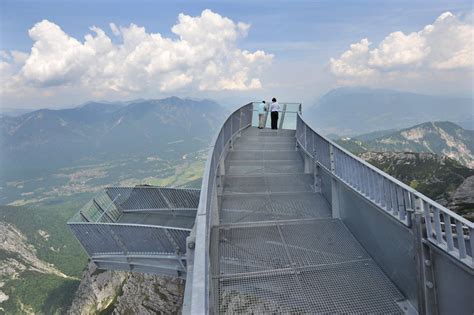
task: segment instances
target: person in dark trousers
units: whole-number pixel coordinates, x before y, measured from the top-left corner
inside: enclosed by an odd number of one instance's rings
[[[263,100],[258,106],[259,124],[258,128],[261,129],[265,128],[266,116],[265,112],[267,111],[266,102]]]
[[[271,129],[278,129],[278,113],[280,110],[280,106],[275,98],[272,99],[272,104],[270,105],[271,117]]]

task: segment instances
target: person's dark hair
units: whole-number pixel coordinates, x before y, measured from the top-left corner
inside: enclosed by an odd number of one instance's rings
[[[266,103],[264,99],[262,102],[262,103]]]
[[[272,102],[276,102],[277,101],[275,97],[274,99],[273,97]]]

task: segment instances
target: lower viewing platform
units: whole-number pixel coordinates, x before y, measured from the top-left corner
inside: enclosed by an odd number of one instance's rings
[[[186,273],[186,239],[189,235],[193,226],[199,201],[200,190],[153,187],[149,186],[138,186],[136,187],[118,187],[106,188],[80,210],[68,223],[70,227],[88,254],[100,269],[128,270],[155,273],[184,278]]]

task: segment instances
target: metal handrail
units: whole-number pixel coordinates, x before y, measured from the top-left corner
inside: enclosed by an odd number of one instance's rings
[[[106,222],[72,222],[67,224],[71,226],[76,225],[76,226],[81,225],[88,225],[95,226],[93,225],[108,226],[121,226],[126,227],[151,228],[164,229],[180,231],[187,231],[189,232],[193,229],[189,228],[185,228],[168,226],[156,225],[145,224],[137,223],[126,223]]]
[[[251,107],[255,103],[249,103],[234,111],[225,121],[214,138],[210,147],[203,177],[199,204],[194,229],[195,239],[192,270],[188,274],[186,289],[189,295],[185,305],[185,312],[204,314],[209,312],[210,276],[210,259],[209,254],[210,232],[212,224],[211,207],[214,201],[213,197],[216,192],[216,181],[219,175],[217,171],[225,154],[226,149],[230,146],[236,134],[251,125],[251,121],[243,125],[241,119],[239,129],[231,128],[230,135],[228,129],[234,118],[241,114],[245,107]],[[298,105],[297,115],[296,138],[301,149],[314,158],[316,162],[333,176],[379,207],[383,209],[383,201],[376,198],[370,199],[369,191],[364,195],[342,176],[335,162],[335,158],[345,157],[367,170],[367,175],[374,180],[379,177],[401,191],[396,191],[396,197],[401,198],[393,204],[398,206],[403,205],[404,209],[392,209],[395,218],[408,227],[412,225],[411,216],[413,212],[421,213],[424,205],[416,200],[421,200],[429,206],[436,206],[441,212],[462,225],[461,232],[466,225],[473,240],[473,223],[436,203],[407,185],[385,173],[349,152],[332,141],[314,131],[303,119],[301,115],[301,103],[293,103]],[[328,146],[326,163],[317,159],[315,152],[311,152],[306,144],[310,140],[301,138],[302,135],[306,137],[308,132],[316,135]],[[451,256],[468,266],[472,266],[472,262],[465,258],[460,257],[459,251],[455,249],[456,253],[450,252]],[[382,193],[373,181],[371,189],[371,194]],[[431,243],[437,236],[434,228],[431,237],[427,238]],[[452,236],[454,233],[444,233]],[[437,244],[441,249],[443,244]],[[300,133],[304,127],[304,134]],[[471,247],[474,242],[470,242]],[[249,111],[254,112],[253,108]]]
[[[250,122],[242,124],[242,114],[247,107],[251,115],[253,111],[253,103],[249,103],[237,109],[222,123],[221,127],[211,142],[203,176],[200,198],[194,229],[195,229],[195,238],[194,259],[193,272],[188,273],[187,286],[186,291],[191,292],[189,307],[192,313],[201,314],[207,313],[209,306],[209,288],[210,278],[209,266],[210,262],[209,255],[209,245],[211,221],[210,209],[212,200],[212,194],[215,193],[215,186],[216,172],[224,154],[225,150],[237,134],[252,124],[252,116],[250,115]],[[225,140],[226,125],[230,124],[230,132],[229,139]],[[239,123],[238,129],[233,125],[235,117],[238,117]]]
[[[104,211],[95,222],[99,222],[102,218],[104,216],[114,203],[117,198],[120,197],[120,194],[118,195],[112,200]]]
[[[474,269],[474,223],[466,219],[434,201],[412,188],[351,153],[337,144],[318,133],[306,123],[301,114],[298,112],[296,137],[299,145],[308,155],[312,157],[319,166],[380,208],[387,211],[392,212],[393,216],[406,225],[411,227],[411,213],[416,211],[424,216],[424,220],[427,238],[426,239],[459,261]],[[326,143],[328,147],[324,154],[329,156],[317,156],[316,152],[311,152],[307,142],[308,132],[312,133],[310,137],[316,136],[321,140]],[[458,247],[454,247],[454,235],[463,235],[467,228],[469,235],[469,240],[465,241],[470,245],[471,256],[468,255],[465,242],[458,241]],[[400,198],[400,191],[402,200],[395,200],[396,208],[391,201],[391,210],[383,198],[387,198],[386,188],[395,189],[395,198]],[[443,232],[442,222],[449,226],[453,226],[450,220],[454,220],[455,234],[445,227]],[[341,159],[349,165],[342,165],[344,172],[336,168]],[[356,172],[363,172],[354,176],[361,176],[364,178],[352,178]],[[365,187],[357,187],[362,180]],[[404,206],[399,210],[399,201]],[[382,187],[378,184],[382,178]],[[315,139],[313,138],[313,148]],[[355,164],[350,161],[355,161]]]
[[[457,214],[451,210],[443,206],[409,186],[388,174],[382,171],[371,164],[367,162],[361,158],[353,154],[336,143],[318,133],[305,122],[307,127],[333,146],[351,157],[380,175],[388,179],[404,189],[416,195],[425,201],[445,212],[455,219],[460,221],[465,224],[470,228],[474,228],[474,223]],[[299,114],[297,115],[304,121],[303,117]]]

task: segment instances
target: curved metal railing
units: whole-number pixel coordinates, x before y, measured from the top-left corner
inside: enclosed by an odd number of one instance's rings
[[[209,243],[212,215],[211,210],[217,200],[217,190],[218,170],[219,166],[224,159],[228,149],[235,137],[244,129],[250,126],[252,122],[253,104],[251,103],[243,106],[232,113],[223,124],[219,132],[215,137],[209,150],[202,182],[200,198],[195,224],[195,240],[193,272],[188,273],[189,276],[187,280],[186,291],[191,292],[189,306],[193,314],[205,314],[209,308],[209,295],[210,271]]]
[[[474,251],[474,224],[378,169],[313,130],[304,120],[301,115],[301,105],[296,115],[296,138],[299,148],[312,158],[314,163],[323,169],[335,179],[392,217],[405,227],[411,229],[421,226],[419,222],[424,218],[424,240],[440,249],[469,269],[474,269],[473,255]],[[234,140],[242,130],[252,125],[252,119],[255,115],[253,108],[254,103],[250,103],[234,111],[226,120],[212,142],[207,159],[201,188],[199,205],[192,235],[188,242],[192,259],[189,263],[186,286],[183,313],[202,314],[208,313],[210,308],[210,264],[211,260],[209,247],[212,226],[218,224],[217,203],[217,191],[222,183],[220,178],[224,169],[223,161]]]
[[[474,268],[474,223],[446,208],[405,184],[396,179],[349,152],[332,141],[314,131],[298,113],[296,131],[297,143],[310,156],[314,159],[317,164],[353,190],[357,192],[375,205],[391,215],[406,226],[411,227],[414,212],[417,211],[424,216],[427,240],[470,268]]]

